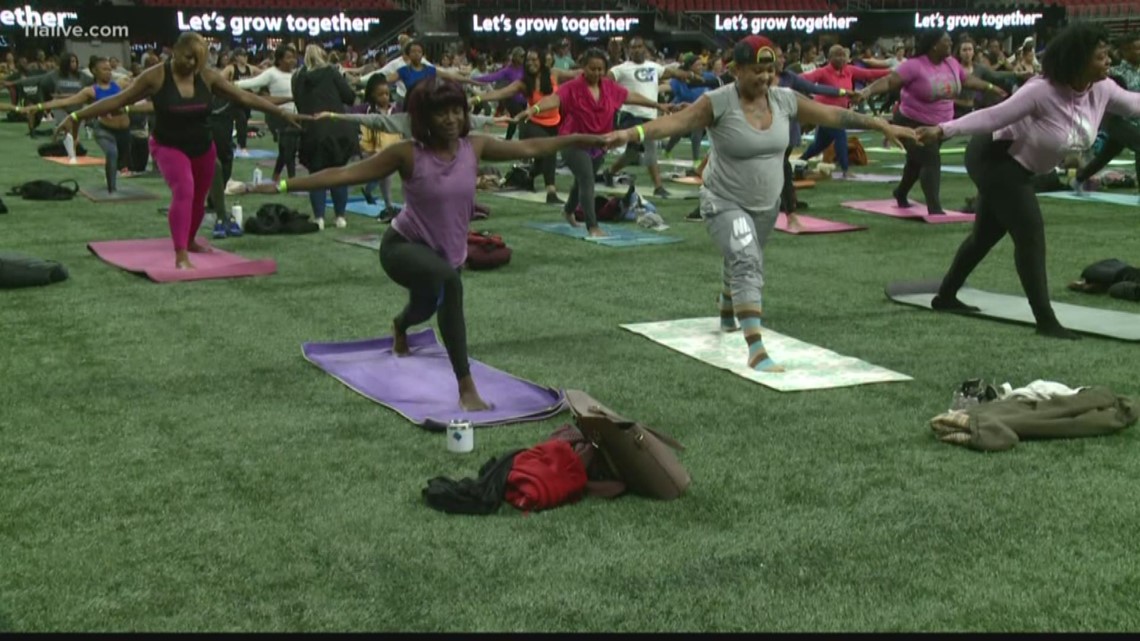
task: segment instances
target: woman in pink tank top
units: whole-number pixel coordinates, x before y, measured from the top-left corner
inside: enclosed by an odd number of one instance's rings
[[[406,334],[410,327],[427,321],[438,311],[440,332],[457,380],[460,406],[469,411],[489,410],[492,406],[481,397],[471,375],[466,344],[466,330],[460,272],[467,258],[468,227],[474,212],[475,190],[479,161],[506,161],[545,156],[572,146],[594,148],[602,146],[601,136],[578,135],[510,141],[488,136],[470,136],[467,96],[460,85],[435,77],[418,82],[408,99],[407,110],[411,117],[412,140],[398,143],[358,163],[252,189],[264,193],[313,190],[345,185],[361,185],[399,173],[403,183],[405,205],[383,237],[380,250],[381,267],[392,280],[409,290],[409,303],[393,320],[394,352],[404,357],[410,354]]]

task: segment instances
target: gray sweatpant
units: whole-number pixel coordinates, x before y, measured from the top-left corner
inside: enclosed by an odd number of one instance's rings
[[[757,212],[748,211],[732,202],[714,196],[706,188],[700,191],[700,211],[708,232],[724,258],[723,271],[723,281],[726,289],[731,292],[734,305],[761,305],[764,282],[764,248],[780,214],[778,202],[767,211]]]

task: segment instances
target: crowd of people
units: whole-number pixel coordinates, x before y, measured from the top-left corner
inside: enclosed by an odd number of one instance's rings
[[[349,187],[359,186],[371,203],[379,188],[388,223],[379,258],[386,274],[409,291],[409,304],[392,322],[398,351],[406,351],[406,330],[437,313],[465,408],[485,409],[468,371],[460,274],[473,207],[479,161],[528,160],[571,226],[580,208],[588,235],[603,235],[594,206],[595,183],[612,181],[629,163],[646,166],[657,197],[668,197],[658,166],[658,145],[665,154],[686,137],[691,143],[693,172],[702,178],[699,206],[689,217],[704,222],[724,261],[720,308],[722,330],[743,332],[750,367],[771,373],[783,368],[762,342],[764,247],[781,210],[796,224],[790,157],[806,128],[816,129],[804,160],[833,147],[841,179],[851,177],[847,130],[872,130],[906,150],[906,165],[893,195],[900,207],[910,207],[909,190],[920,185],[929,214],[942,215],[940,144],[950,137],[970,135],[965,165],[978,190],[975,226],[959,250],[933,303],[937,310],[971,313],[956,297],[967,276],[1006,233],[1013,238],[1018,273],[1043,336],[1075,338],[1053,314],[1046,283],[1044,230],[1031,177],[1063,167],[1082,168],[1074,188],[1125,147],[1138,152],[1140,35],[1112,42],[1094,26],[1076,24],[1053,37],[1040,58],[1031,38],[1009,57],[999,44],[934,30],[917,33],[912,44],[892,48],[832,45],[821,59],[815,46],[781,45],[761,36],[745,37],[726,52],[693,52],[674,59],[657,56],[640,36],[572,55],[566,40],[544,47],[510,49],[498,70],[468,64],[468,51],[445,51],[434,66],[421,42],[404,37],[390,60],[362,61],[354,54],[283,44],[257,65],[243,51],[217,52],[198,34],[185,34],[164,56],[131,73],[109,60],[89,60],[86,81],[73,54],[34,83],[25,83],[19,109],[33,130],[43,115],[51,115],[59,133],[76,134],[81,123],[90,123],[107,157],[107,189],[115,189],[116,162],[135,116],[146,121],[150,153],[171,190],[170,227],[177,268],[193,269],[194,231],[201,225],[208,201],[219,217],[215,236],[241,234],[225,214],[224,195],[235,156],[244,152],[251,109],[264,113],[279,150],[271,181],[247,186],[260,193],[308,192],[315,220],[323,227],[327,199],[331,199],[337,226],[343,228]],[[559,160],[574,177],[568,198],[562,203],[554,182]],[[505,138],[469,134],[495,121],[508,126]],[[394,209],[389,181],[394,174],[403,182],[404,206]],[[1109,141],[1091,158],[1102,122]],[[9,61],[26,78],[33,62]],[[607,150],[624,149],[607,168]],[[311,173],[297,178],[297,160]]]

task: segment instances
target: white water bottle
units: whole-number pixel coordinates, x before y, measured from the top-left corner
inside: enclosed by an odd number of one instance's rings
[[[77,160],[75,148],[75,141],[73,135],[70,133],[66,133],[63,143],[69,159],[69,164],[77,164]]]
[[[259,167],[255,167],[253,171],[253,179],[252,181],[254,185],[260,185],[262,181],[263,177],[261,169]]]

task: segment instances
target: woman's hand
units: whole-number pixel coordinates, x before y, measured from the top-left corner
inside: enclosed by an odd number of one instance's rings
[[[319,120],[334,119],[338,115],[333,112],[324,111],[317,114],[313,116],[313,120]]]
[[[923,144],[914,129],[887,124],[882,131],[887,145],[905,148],[901,140],[910,140],[920,144]]]
[[[306,120],[313,120],[312,116],[303,115],[292,112],[282,112],[281,117],[292,126],[301,130],[302,126],[301,123]]]
[[[941,127],[920,127],[915,131],[918,141],[923,144],[937,144],[943,139],[944,133]]]
[[[635,143],[639,139],[639,135],[635,128],[611,132],[601,137],[602,141],[601,146],[607,149],[613,149]]]
[[[998,86],[991,83],[988,87],[988,91],[995,94],[1004,99],[1010,95],[1005,90]]]
[[[273,194],[279,193],[278,189],[278,185],[270,182],[264,182],[259,184],[245,183],[245,189],[246,193]]]
[[[533,109],[527,109],[516,114],[509,122],[519,123],[520,124],[525,122],[530,119],[533,114]]]
[[[57,139],[62,135],[70,132],[73,119],[70,114],[60,122],[53,131],[53,137]]]

